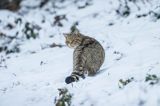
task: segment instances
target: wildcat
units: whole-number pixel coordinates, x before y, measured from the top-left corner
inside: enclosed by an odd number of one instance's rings
[[[99,42],[95,39],[88,36],[86,36],[82,34],[77,30],[73,31],[75,32],[67,33],[62,34],[65,36],[66,42],[65,40],[66,45],[70,48],[74,48],[73,59],[73,71],[70,76],[68,76],[65,80],[66,83],[68,84],[79,80],[79,78],[85,78],[85,74],[88,74],[88,76],[92,76],[96,75],[96,74],[100,68],[104,61],[105,57],[105,52],[103,48]]]

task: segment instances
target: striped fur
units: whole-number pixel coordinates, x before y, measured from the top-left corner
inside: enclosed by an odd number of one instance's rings
[[[88,74],[88,76],[92,76],[96,75],[97,72],[100,68],[104,61],[105,57],[105,53],[103,48],[99,42],[93,38],[86,36],[78,32],[76,32],[72,33],[64,34],[66,39],[66,44],[68,47],[73,48],[75,49],[73,55],[73,70],[72,74],[68,77],[66,79],[66,83],[68,84],[75,81],[78,81],[80,77],[83,78],[85,74]]]

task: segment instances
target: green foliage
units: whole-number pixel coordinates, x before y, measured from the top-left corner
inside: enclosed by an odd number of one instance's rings
[[[41,27],[35,24],[34,24],[27,22],[25,24],[23,30],[18,30],[16,26],[16,25],[21,24],[23,23],[21,22],[23,22],[21,18],[17,18],[13,23],[7,23],[6,27],[5,25],[6,30],[10,31],[11,30],[15,30],[15,33],[8,34],[5,32],[1,32],[0,30],[0,52],[3,52],[7,54],[14,53],[18,53],[20,52],[20,48],[19,48],[22,41],[24,41],[26,39],[28,40],[32,38],[35,39],[39,36],[39,30],[41,30]],[[19,33],[22,31],[24,34],[24,36],[19,36]]]
[[[134,78],[132,77],[125,80],[121,79],[120,79],[118,84],[119,86],[119,88],[124,88],[124,86],[125,86],[134,80]]]
[[[34,25],[28,22],[26,24],[25,22],[25,26],[23,30],[23,31],[26,36],[27,39],[34,38],[32,39],[36,39],[37,38],[39,34],[37,32],[41,29],[38,25]]]
[[[9,36],[4,33],[0,32],[0,53],[3,52],[7,54],[13,53],[17,53],[20,52],[19,45],[18,41],[16,40],[18,40],[17,35],[13,36]]]
[[[160,78],[157,77],[157,75],[153,74],[152,75],[148,74],[147,75],[145,79],[145,82],[149,82],[150,85],[154,85],[159,83],[160,82]]]
[[[72,95],[69,93],[67,88],[60,88],[59,90],[58,88],[59,94],[58,100],[56,97],[55,101],[55,105],[58,106],[71,106],[71,103]]]
[[[19,45],[15,45],[11,47],[13,48],[9,48],[6,44],[6,46],[0,46],[0,52],[5,52],[6,54],[15,53],[19,53],[20,52]]]
[[[20,52],[19,45],[15,45],[10,49],[6,50],[6,54],[15,53],[19,53]]]

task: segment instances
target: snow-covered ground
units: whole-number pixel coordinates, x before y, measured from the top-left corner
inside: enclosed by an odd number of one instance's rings
[[[11,53],[6,55],[3,51],[0,55],[0,106],[55,106],[54,101],[58,94],[58,88],[66,87],[73,96],[72,101],[72,106],[160,106],[160,82],[153,85],[145,81],[148,74],[149,75],[155,75],[160,78],[160,20],[156,19],[152,14],[140,18],[136,18],[136,15],[147,13],[151,10],[160,12],[160,8],[156,7],[160,4],[160,0],[151,0],[153,1],[145,0],[139,1],[135,4],[129,2],[131,12],[129,16],[125,17],[120,16],[114,11],[118,8],[119,4],[118,0],[84,0],[73,3],[74,0],[66,1],[62,3],[58,2],[54,3],[60,7],[58,8],[52,8],[51,2],[42,8],[32,8],[28,9],[27,6],[37,6],[39,2],[38,0],[26,0],[22,2],[22,8],[17,12],[10,12],[6,10],[0,10],[0,32],[13,37],[17,31],[19,32],[17,35],[17,39],[12,41],[8,46],[11,47],[17,44],[20,49],[20,53]],[[72,72],[72,56],[73,50],[64,45],[65,40],[62,33],[70,31],[70,27],[76,22],[78,22],[77,26],[81,33],[95,38],[102,44],[105,49],[106,57],[100,73],[94,77],[88,77],[85,79],[75,83],[67,85],[64,81],[67,76]],[[29,40],[24,37],[23,29],[26,22],[32,23],[41,27],[39,30],[36,30],[39,35],[37,39],[30,38]],[[56,15],[66,15],[66,20],[65,18],[60,21],[63,25],[62,27],[54,24]],[[120,82],[120,78],[124,81],[133,77],[131,82],[123,86]],[[15,24],[15,19],[20,18],[22,19],[22,23]],[[5,27],[9,23],[15,27],[12,30]],[[49,47],[53,43],[62,45],[62,47]],[[6,39],[0,38],[0,47]],[[89,2],[89,6],[82,8],[87,1]],[[140,10],[137,10],[139,6]]]

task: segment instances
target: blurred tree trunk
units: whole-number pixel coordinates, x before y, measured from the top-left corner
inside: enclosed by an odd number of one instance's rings
[[[0,9],[7,9],[12,11],[16,11],[20,8],[20,4],[22,0],[0,0]]]

